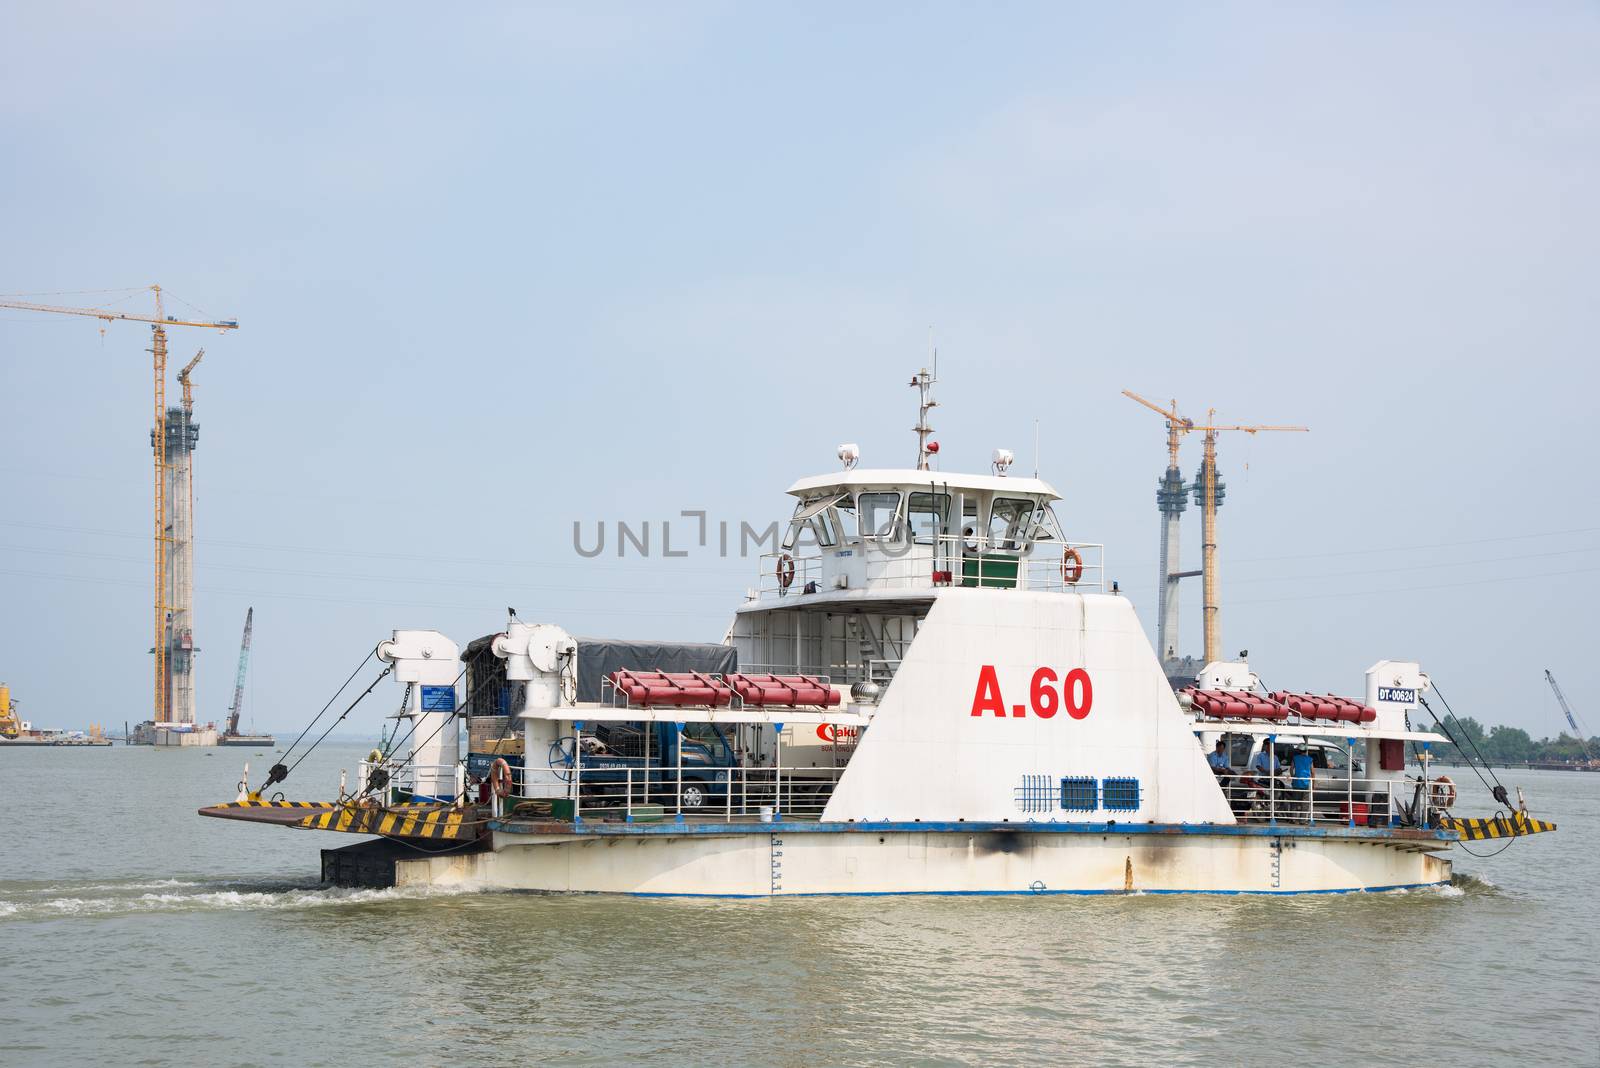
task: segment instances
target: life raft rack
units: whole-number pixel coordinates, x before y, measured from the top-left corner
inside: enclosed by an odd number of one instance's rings
[[[1239,690],[1212,690],[1189,687],[1179,692],[1188,697],[1191,706],[1207,719],[1288,722],[1292,717],[1301,721],[1318,720],[1333,722],[1370,723],[1376,719],[1375,709],[1350,699],[1336,696],[1277,691],[1265,695]]]
[[[746,706],[794,708],[832,708],[842,703],[841,695],[826,676],[743,673],[716,674],[697,672],[672,672],[619,669],[602,680],[602,697],[614,707],[694,706],[740,708]]]

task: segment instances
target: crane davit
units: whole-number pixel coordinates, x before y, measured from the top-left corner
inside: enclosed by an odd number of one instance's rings
[[[241,734],[239,728],[253,629],[253,606],[247,612],[241,644],[232,703],[230,707],[225,730],[219,741],[221,745],[249,746],[272,746],[275,739],[270,735]]]
[[[1548,683],[1556,696],[1557,700],[1583,751],[1585,760],[1592,762],[1594,758],[1589,748],[1585,733],[1559,685],[1550,670],[1546,669],[1544,673]]]

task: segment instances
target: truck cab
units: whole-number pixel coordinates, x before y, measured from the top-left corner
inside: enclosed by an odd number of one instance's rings
[[[571,769],[581,765],[585,783],[612,784],[621,792],[631,781],[637,791],[642,779],[652,794],[681,799],[683,809],[699,809],[726,795],[730,770],[743,767],[738,751],[717,723],[685,722],[681,733],[674,722],[625,721],[621,722],[598,722],[584,735],[582,758],[574,756],[571,737],[560,740],[549,761],[552,768]]]

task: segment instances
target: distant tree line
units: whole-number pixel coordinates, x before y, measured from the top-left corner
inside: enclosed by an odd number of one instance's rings
[[[1583,763],[1587,758],[1583,741],[1564,732],[1553,738],[1534,739],[1523,729],[1498,724],[1487,730],[1473,717],[1449,719],[1446,725],[1450,734],[1465,752],[1459,752],[1457,744],[1435,743],[1432,750],[1436,757],[1449,761],[1466,761],[1479,753],[1491,764],[1543,762]],[[1600,735],[1587,740],[1588,753],[1600,759]]]

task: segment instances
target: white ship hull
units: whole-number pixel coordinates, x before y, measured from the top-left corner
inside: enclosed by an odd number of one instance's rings
[[[1234,894],[1285,894],[1391,890],[1449,883],[1452,862],[1434,852],[1448,843],[1363,834],[1344,836],[1287,831],[1282,834],[1112,833],[941,830],[925,831],[828,830],[815,825],[758,832],[669,834],[495,835],[492,851],[400,859],[395,868],[396,885],[554,892],[590,892],[641,895],[764,897],[794,895],[1207,893]]]
[[[440,631],[398,629],[373,652],[402,691],[409,754],[376,753],[331,802],[268,800],[255,793],[204,815],[395,838],[323,851],[323,878],[340,884],[683,896],[1201,893],[1266,895],[1398,890],[1449,883],[1455,784],[1429,772],[1429,747],[1447,738],[1409,726],[1430,684],[1417,662],[1381,660],[1366,672],[1364,700],[1266,690],[1244,660],[1208,662],[1195,691],[1176,696],[1130,602],[1104,580],[1099,547],[1068,542],[1050,507],[1060,496],[1040,479],[1009,478],[999,461],[994,476],[853,468],[796,482],[790,535],[738,609],[721,645],[581,642],[558,625],[517,620],[463,649]],[[1533,833],[1525,821],[1482,828],[1484,836]],[[1420,774],[1407,771],[1406,746],[1422,755]],[[468,718],[466,761],[455,717]]]

